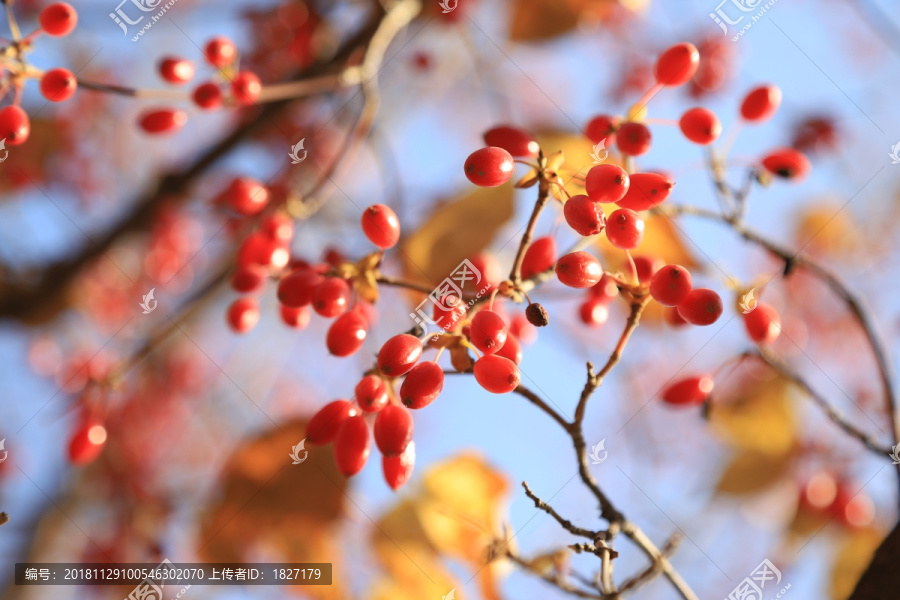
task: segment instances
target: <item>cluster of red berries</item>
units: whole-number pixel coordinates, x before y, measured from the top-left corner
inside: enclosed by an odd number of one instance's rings
[[[35,37],[41,33],[56,37],[66,36],[73,31],[77,24],[78,18],[77,12],[69,3],[57,2],[46,7],[39,14],[40,28],[23,40],[16,48],[16,52],[22,53],[30,48]],[[26,142],[30,135],[30,120],[26,112],[17,103],[0,109],[0,139],[4,139],[6,144],[12,146],[20,145]],[[77,88],[77,79],[71,71],[63,68],[55,68],[40,74],[40,93],[48,100],[54,102],[62,102],[71,98]],[[20,85],[20,78],[16,77],[15,83],[17,90]],[[29,71],[23,71],[22,75],[30,77]],[[14,69],[12,62],[8,69]],[[26,63],[21,61],[23,68]]]
[[[204,56],[208,64],[217,69],[216,76],[213,80],[202,83],[194,89],[192,96],[193,102],[202,110],[212,110],[220,108],[226,103],[241,106],[253,104],[258,100],[262,91],[262,85],[258,76],[250,70],[237,70],[238,52],[234,43],[229,38],[218,36],[209,41],[204,48]],[[177,132],[187,121],[187,113],[177,109],[166,108],[147,111],[141,116],[140,125],[144,131],[153,134],[163,134]],[[195,67],[191,61],[177,57],[163,57],[158,66],[158,71],[163,80],[174,85],[183,85],[194,79]]]
[[[863,492],[855,492],[849,481],[837,478],[831,473],[827,471],[820,471],[813,474],[803,485],[800,492],[797,510],[817,518],[830,520],[836,516],[839,523],[850,529],[857,529],[867,527],[873,522],[875,514],[875,508],[871,499]]]

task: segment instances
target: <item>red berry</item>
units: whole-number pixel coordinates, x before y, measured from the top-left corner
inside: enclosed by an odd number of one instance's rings
[[[406,376],[400,388],[400,398],[402,403],[410,409],[420,409],[434,401],[442,391],[444,382],[444,373],[441,367],[429,360],[415,365]]]
[[[360,349],[367,335],[369,324],[368,319],[358,310],[354,309],[343,314],[332,323],[326,335],[326,346],[332,355],[343,357],[350,356]]]
[[[239,214],[246,216],[251,216],[260,213],[269,202],[269,193],[266,187],[257,180],[246,177],[240,177],[233,180],[224,193],[223,200],[230,208]]]
[[[265,235],[274,241],[284,244],[288,244],[292,239],[294,234],[294,227],[292,219],[283,213],[276,213],[263,218],[260,224],[260,231]]]
[[[238,104],[243,105],[247,105],[255,103],[258,99],[262,90],[262,85],[259,78],[255,73],[248,71],[240,71],[234,78],[231,83],[232,90],[234,97]]]
[[[664,313],[664,318],[666,322],[670,325],[674,327],[680,327],[688,324],[688,322],[681,316],[676,307],[666,307]]]
[[[599,282],[587,290],[589,295],[589,296],[603,301],[603,303],[607,304],[619,294],[618,286],[609,274],[604,273]]]
[[[521,363],[523,355],[521,347],[516,335],[511,332],[509,332],[503,345],[496,353],[497,356],[501,356],[510,360],[517,365]]]
[[[405,407],[395,404],[390,404],[378,413],[374,426],[374,437],[377,446],[384,456],[395,456],[401,454],[412,440],[413,430],[413,419],[410,412]]]
[[[690,83],[690,88],[689,92],[692,97],[697,98],[709,93],[717,91],[729,80],[736,70],[734,66],[736,53],[731,42],[719,36],[705,38],[698,46],[698,50],[702,58],[697,71]]]
[[[592,118],[587,124],[585,128],[585,135],[593,144],[597,144],[605,140],[605,147],[611,147],[615,142],[615,133],[619,125],[618,118],[607,115],[599,115]]]
[[[766,344],[774,342],[779,336],[781,331],[781,323],[780,318],[777,312],[771,305],[759,302],[752,311],[743,315],[745,328],[750,338],[757,344]]]
[[[703,403],[708,397],[712,391],[714,382],[712,378],[708,376],[692,376],[681,379],[670,384],[662,391],[662,400],[668,404],[677,405],[695,405]]]
[[[656,272],[652,277],[649,290],[652,297],[658,302],[666,306],[675,306],[684,300],[692,288],[692,279],[688,270],[679,265],[667,265]]]
[[[277,292],[277,296],[280,303],[288,307],[304,307],[312,302],[313,293],[316,288],[324,279],[321,274],[311,269],[305,268],[301,268],[291,273],[282,279],[279,284]]]
[[[507,326],[504,320],[494,311],[485,309],[477,313],[472,319],[470,327],[470,338],[473,345],[485,354],[495,354],[504,344],[507,337]]]
[[[772,152],[762,159],[762,163],[765,168],[773,174],[786,179],[802,180],[809,172],[811,167],[809,161],[804,154],[793,148],[781,148]]]
[[[536,238],[529,246],[523,258],[521,273],[522,277],[526,279],[543,272],[553,267],[557,259],[557,250],[555,241],[551,236]]]
[[[218,67],[223,67],[228,65],[236,59],[237,51],[235,45],[229,38],[219,36],[208,42],[205,48],[205,55],[209,63]]]
[[[308,423],[306,430],[306,440],[312,444],[323,445],[332,442],[336,437],[341,426],[346,419],[359,415],[359,410],[350,402],[346,400],[336,400],[327,404],[314,414]]]
[[[334,455],[338,468],[345,477],[349,477],[355,475],[364,467],[369,455],[369,431],[365,419],[361,416],[353,416],[348,418],[341,424],[334,442]]]
[[[208,82],[202,84],[195,89],[192,96],[194,103],[199,107],[205,110],[210,110],[218,108],[223,104],[223,95],[220,87],[216,83]]]
[[[642,256],[634,256],[633,260],[639,283],[643,285],[649,283],[655,273],[665,266],[665,262],[658,258]]]
[[[141,128],[146,132],[152,134],[168,134],[176,132],[182,128],[187,121],[187,115],[184,111],[173,109],[158,109],[160,110],[147,111],[143,113],[139,121]]]
[[[602,325],[608,320],[609,314],[608,303],[598,298],[589,298],[579,306],[579,316],[582,322],[589,326],[597,327]]]
[[[77,79],[69,70],[62,68],[58,68],[45,72],[40,81],[40,90],[42,95],[48,100],[55,102],[61,102],[70,98],[75,92],[77,88]]]
[[[486,147],[473,152],[465,161],[464,169],[467,177],[472,183],[484,187],[496,187],[508,181],[512,177],[514,165],[513,158],[508,151],[497,147]]]
[[[834,118],[830,116],[810,116],[795,125],[791,146],[801,152],[810,154],[820,152],[832,152],[839,149],[841,140],[840,133]]]
[[[11,105],[0,109],[0,139],[5,139],[7,145],[14,146],[23,144],[28,138],[30,134],[30,121],[24,110],[20,107]]]
[[[515,363],[507,358],[496,355],[485,355],[476,361],[473,371],[476,380],[482,388],[492,393],[499,394],[508,393],[518,387],[520,379],[519,370]]]
[[[684,42],[672,46],[660,55],[655,66],[655,76],[658,83],[667,86],[679,86],[690,80],[698,69],[700,57],[698,50],[694,45]]]
[[[652,138],[650,131],[643,123],[627,122],[620,127],[617,137],[617,145],[619,149],[623,154],[631,156],[639,156],[648,152],[651,146]]]
[[[371,243],[383,249],[392,248],[400,239],[400,224],[396,213],[386,205],[380,204],[375,204],[364,210],[361,220],[361,225],[364,233]]]
[[[391,457],[383,456],[382,459],[383,472],[386,482],[393,490],[397,490],[408,480],[412,473],[415,462],[415,443],[411,441],[401,455]]]
[[[801,507],[806,510],[814,512],[822,512],[833,506],[837,497],[838,491],[837,481],[831,473],[821,471],[814,474],[801,488],[799,502]]]
[[[89,421],[80,425],[75,432],[70,440],[68,451],[70,462],[75,465],[85,465],[95,460],[101,453],[105,445],[107,438],[107,431],[102,424],[93,421]]]
[[[636,173],[631,175],[630,185],[624,197],[617,201],[619,207],[637,211],[647,210],[665,201],[675,184],[664,175],[657,173]]]
[[[263,286],[267,276],[267,271],[260,265],[256,264],[238,265],[232,276],[231,283],[232,289],[241,293],[250,293],[260,290]]]
[[[584,236],[590,236],[600,233],[603,229],[605,225],[605,217],[600,207],[599,203],[584,195],[576,195],[568,199],[564,206],[564,214],[566,221],[573,230]]]
[[[536,341],[537,337],[537,328],[528,321],[527,317],[523,314],[516,314],[513,318],[509,328],[509,333],[517,338],[521,343],[530,344]]]
[[[619,202],[628,192],[631,182],[630,177],[626,171],[617,165],[606,163],[592,167],[588,172],[585,179],[585,187],[587,194],[594,202],[609,203]]]
[[[524,129],[510,126],[499,126],[489,130],[483,134],[483,138],[486,145],[490,147],[497,147],[506,150],[511,156],[524,158],[537,156],[539,147],[533,135]]]
[[[677,306],[678,314],[690,324],[703,326],[710,325],[716,321],[721,315],[723,311],[723,304],[721,298],[715,291],[704,288],[697,288],[691,290]]]
[[[627,250],[635,248],[642,242],[645,227],[644,222],[635,211],[625,208],[621,208],[608,215],[606,233],[608,239],[612,245],[618,248]]]
[[[335,317],[345,312],[348,308],[351,294],[351,289],[346,280],[338,277],[329,277],[317,285],[313,292],[312,299],[312,306],[316,313],[322,316],[330,318]]]
[[[308,307],[290,307],[282,305],[280,308],[280,312],[283,322],[289,326],[296,329],[301,330],[306,328],[310,322],[311,312]]]
[[[264,234],[257,232],[248,236],[238,249],[237,262],[240,267],[250,264],[256,264],[279,269],[287,265],[290,257],[287,249]]]
[[[55,37],[65,36],[72,32],[77,25],[78,17],[76,10],[70,5],[64,2],[58,2],[48,6],[42,10],[39,16],[39,22],[43,30],[48,34]]]
[[[227,320],[232,330],[238,333],[246,333],[255,327],[260,318],[260,311],[256,300],[251,297],[244,297],[236,300],[231,304],[227,312]]]
[[[602,266],[594,256],[584,251],[576,251],[561,257],[557,263],[555,271],[560,282],[567,286],[575,288],[589,288],[599,282],[603,274]]]
[[[192,62],[185,59],[174,57],[164,57],[159,65],[159,71],[162,78],[169,83],[180,85],[188,82],[195,76],[195,69]]]
[[[418,361],[423,351],[422,345],[419,339],[409,334],[399,334],[387,340],[378,353],[377,365],[382,373],[391,377],[401,376],[409,372]]]
[[[853,495],[852,491],[843,486],[839,490],[833,506],[838,509],[838,516],[842,524],[847,527],[853,529],[863,528],[869,526],[873,522],[875,514],[875,508],[873,503],[869,497],[862,492]]]
[[[713,143],[720,135],[722,131],[721,123],[716,115],[711,111],[707,109],[698,107],[690,109],[683,114],[679,122],[680,129],[687,139],[697,144],[706,145]]]
[[[357,402],[362,410],[368,412],[378,412],[388,404],[389,396],[384,380],[375,375],[365,375],[355,387],[355,397]]]
[[[782,100],[782,93],[779,87],[775,85],[764,85],[751,90],[745,97],[741,105],[740,112],[744,120],[751,122],[762,122],[771,118],[777,110]]]

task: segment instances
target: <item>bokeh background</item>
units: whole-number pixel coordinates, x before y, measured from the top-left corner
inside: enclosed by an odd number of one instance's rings
[[[385,339],[412,326],[407,313],[419,299],[398,290],[383,289],[374,326],[360,353],[346,360],[329,356],[323,344],[329,321],[316,316],[303,332],[283,326],[272,284],[261,296],[262,320],[251,333],[236,336],[225,324],[225,310],[237,295],[215,277],[246,232],[211,202],[233,175],[250,175],[302,196],[336,159],[340,168],[317,192],[324,205],[310,220],[297,222],[294,255],[320,261],[328,248],[355,260],[372,250],[358,228],[361,207],[381,201],[398,211],[407,242],[436,210],[474,192],[461,167],[488,127],[509,122],[535,131],[547,153],[563,149],[573,170],[591,165],[583,127],[595,113],[623,114],[650,84],[654,57],[671,44],[688,40],[722,57],[713,90],[689,85],[661,92],[648,105],[651,119],[676,119],[689,106],[707,106],[731,129],[743,94],[758,83],[777,83],[785,100],[770,123],[742,129],[729,156],[729,178],[737,185],[765,151],[799,143],[814,162],[806,182],[753,187],[747,221],[755,229],[826,264],[866,301],[893,357],[898,355],[897,192],[900,170],[888,155],[899,139],[900,25],[889,1],[779,0],[735,43],[710,18],[714,2],[662,0],[461,0],[449,19],[429,0],[424,12],[391,43],[379,79],[381,104],[369,139],[349,157],[340,148],[362,104],[354,88],[298,100],[223,152],[179,193],[161,198],[103,253],[33,310],[6,310],[0,329],[0,434],[10,455],[0,466],[0,507],[12,520],[0,528],[0,583],[5,598],[119,598],[128,588],[15,587],[11,577],[15,561],[308,560],[334,563],[338,582],[332,589],[192,587],[188,598],[439,598],[455,587],[457,598],[563,598],[564,594],[513,567],[480,568],[475,552],[455,536],[472,537],[451,509],[478,506],[482,542],[507,522],[519,552],[554,570],[562,562],[587,575],[599,566],[590,558],[557,552],[575,540],[523,495],[521,480],[579,526],[600,527],[594,500],[579,482],[572,446],[557,425],[516,394],[493,396],[467,376],[449,376],[440,399],[415,415],[416,471],[399,493],[385,485],[377,456],[349,483],[336,472],[328,449],[312,449],[309,464],[290,466],[289,448],[303,437],[302,421],[329,400],[348,396]],[[765,299],[781,311],[785,334],[773,347],[854,423],[890,446],[891,428],[871,351],[842,302],[803,272],[783,280],[780,264],[721,224],[685,217],[655,233],[653,251],[692,263],[696,279],[726,297],[726,315],[711,328],[673,329],[651,314],[633,338],[623,362],[590,403],[585,433],[592,444],[604,439],[609,458],[592,470],[615,504],[660,544],[674,532],[685,537],[672,561],[702,598],[723,598],[766,557],[780,567],[790,598],[845,598],[878,542],[896,521],[897,476],[886,457],[875,456],[837,429],[801,392],[748,363],[717,373],[719,420],[661,405],[657,392],[674,376],[712,371],[751,346],[732,302],[738,285],[767,280]],[[253,108],[203,114],[187,102],[125,97],[83,90],[63,105],[47,104],[31,83],[22,101],[33,122],[32,139],[0,165],[0,303],[51,264],[78,256],[120,226],[155,189],[259,113]],[[327,63],[336,48],[372,18],[370,2],[179,2],[136,43],[109,19],[113,2],[78,1],[79,27],[67,39],[40,38],[30,59],[39,67],[65,66],[87,80],[145,89],[166,88],[155,72],[159,57],[175,54],[202,64],[200,47],[214,35],[229,35],[266,84],[287,80],[300,69]],[[533,294],[550,311],[551,321],[524,350],[523,381],[570,415],[584,383],[584,361],[604,362],[625,322],[625,303],[614,304],[606,325],[589,329],[577,317],[583,294],[552,282]],[[536,192],[506,187],[483,195],[421,254],[388,253],[383,271],[398,276],[412,272],[410,262],[489,251],[508,270]],[[637,162],[643,170],[662,169],[678,181],[669,203],[718,207],[703,153],[671,126],[653,125],[653,150]],[[829,474],[865,505],[858,522],[797,513],[801,489],[816,472]],[[103,455],[85,468],[71,465],[66,448],[87,405],[107,416],[110,439]],[[142,109],[172,105],[184,107],[191,117],[181,132],[169,137],[148,137],[135,124]],[[102,392],[75,376],[85,365],[118,365],[135,357],[116,388]],[[546,212],[536,232],[555,235],[562,249],[576,241],[555,210]],[[646,566],[639,552],[622,539],[615,572],[622,577]],[[660,578],[636,593],[637,598],[675,598],[672,588]],[[23,29],[30,32],[41,2],[15,4]],[[302,137],[310,160],[292,167],[286,153]],[[154,286],[159,309],[144,316],[137,303]],[[749,414],[733,407],[756,398]]]

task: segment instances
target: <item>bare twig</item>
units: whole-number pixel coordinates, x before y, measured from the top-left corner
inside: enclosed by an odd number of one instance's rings
[[[520,384],[520,385],[512,391],[524,397],[537,406],[551,417],[565,429],[568,431],[571,425],[554,409],[544,400],[532,391]]]
[[[540,214],[550,198],[550,183],[541,176],[539,183],[539,189],[538,198],[536,202],[527,226],[520,242],[510,275],[510,278],[515,286],[520,286],[522,282],[521,275],[521,269],[525,253],[532,240],[535,227]]]
[[[609,600],[608,596],[598,593],[590,592],[579,588],[566,581],[559,573],[554,572],[544,573],[533,568],[529,561],[521,557],[507,545],[504,549],[504,555],[511,561],[519,566],[524,570],[542,579],[546,582],[567,593],[582,598],[586,598],[600,600]]]
[[[592,540],[596,538],[597,532],[592,531],[575,526],[572,522],[562,517],[549,505],[537,496],[530,488],[527,483],[523,481],[522,485],[527,496],[534,501],[535,507],[545,512],[554,518],[563,528],[572,533]]]

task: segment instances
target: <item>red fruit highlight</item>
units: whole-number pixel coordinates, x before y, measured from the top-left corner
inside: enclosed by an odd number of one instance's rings
[[[539,146],[533,135],[529,132],[523,129],[511,126],[499,126],[489,130],[483,134],[483,138],[486,145],[490,147],[498,147],[504,149],[513,157],[526,158],[533,157],[538,154]]]
[[[419,409],[425,407],[436,399],[442,391],[444,383],[444,373],[441,367],[429,360],[415,365],[406,376],[400,388],[400,401],[410,409]]]
[[[589,288],[599,282],[603,274],[603,270],[598,260],[592,255],[583,251],[577,251],[561,257],[557,263],[555,271],[560,282],[567,286],[575,288]]]
[[[621,208],[610,214],[607,220],[606,235],[611,244],[617,248],[629,250],[638,247],[643,239],[645,224],[635,211],[625,208]]]
[[[340,427],[346,419],[360,414],[357,408],[350,402],[346,400],[334,400],[323,407],[309,420],[306,430],[306,439],[309,443],[320,445],[332,442],[337,435]]]
[[[660,55],[655,66],[655,76],[658,83],[667,86],[679,86],[690,80],[697,71],[700,60],[699,50],[692,44],[684,42],[672,46]]]
[[[755,309],[750,312],[743,315],[745,328],[751,340],[758,344],[768,344],[774,342],[779,336],[781,332],[781,323],[780,318],[777,312],[771,305],[759,302]]]
[[[364,467],[369,455],[369,433],[367,424],[362,416],[353,416],[346,419],[341,426],[334,441],[334,455],[338,468],[345,477],[349,477],[355,475]]]
[[[464,170],[467,177],[472,183],[484,187],[496,187],[508,181],[512,177],[514,166],[513,158],[508,151],[497,147],[485,147],[474,152],[465,160]]]
[[[676,306],[685,299],[692,289],[692,279],[688,270],[679,265],[667,265],[655,273],[652,277],[649,290],[652,297],[658,302],[666,306]]]
[[[365,375],[355,387],[355,398],[361,409],[366,412],[378,412],[388,404],[389,398],[388,390],[384,381],[376,375]]]
[[[387,484],[394,490],[399,489],[409,478],[413,472],[415,461],[415,444],[412,440],[402,454],[392,457],[383,456],[382,461],[383,473]]]
[[[227,320],[232,330],[238,333],[246,333],[254,328],[260,318],[260,311],[257,301],[251,297],[244,297],[236,300],[231,304],[227,312]]]
[[[775,113],[780,105],[782,98],[782,93],[779,87],[775,85],[765,85],[753,89],[746,95],[741,105],[740,111],[743,119],[750,122],[757,123],[763,122],[771,118]]]
[[[352,355],[362,347],[367,335],[369,324],[368,319],[358,310],[354,309],[343,314],[332,323],[326,335],[326,345],[330,353],[335,356],[344,357]]]
[[[392,377],[400,376],[409,372],[417,362],[421,356],[423,349],[420,339],[408,334],[399,334],[387,340],[378,353],[377,363],[380,371],[385,375]]]
[[[601,164],[591,168],[586,176],[585,187],[587,194],[592,201],[603,203],[615,203],[623,199],[629,190],[631,183],[630,175],[623,169],[617,165],[611,164]]]
[[[392,248],[400,239],[400,225],[399,220],[395,212],[387,206],[382,204],[375,204],[364,210],[361,220],[361,225],[364,233],[371,243],[383,249]]]
[[[413,419],[410,412],[405,407],[395,404],[390,404],[378,413],[374,426],[374,436],[378,449],[386,456],[395,456],[401,454],[412,440],[413,430]]]
[[[712,378],[708,376],[693,376],[678,380],[668,385],[663,391],[661,395],[664,402],[674,405],[695,405],[703,403],[709,396],[713,389],[714,382]]]
[[[694,325],[706,326],[715,323],[723,312],[723,304],[721,298],[715,291],[704,288],[698,288],[690,291],[677,306],[678,313],[686,321]]]

